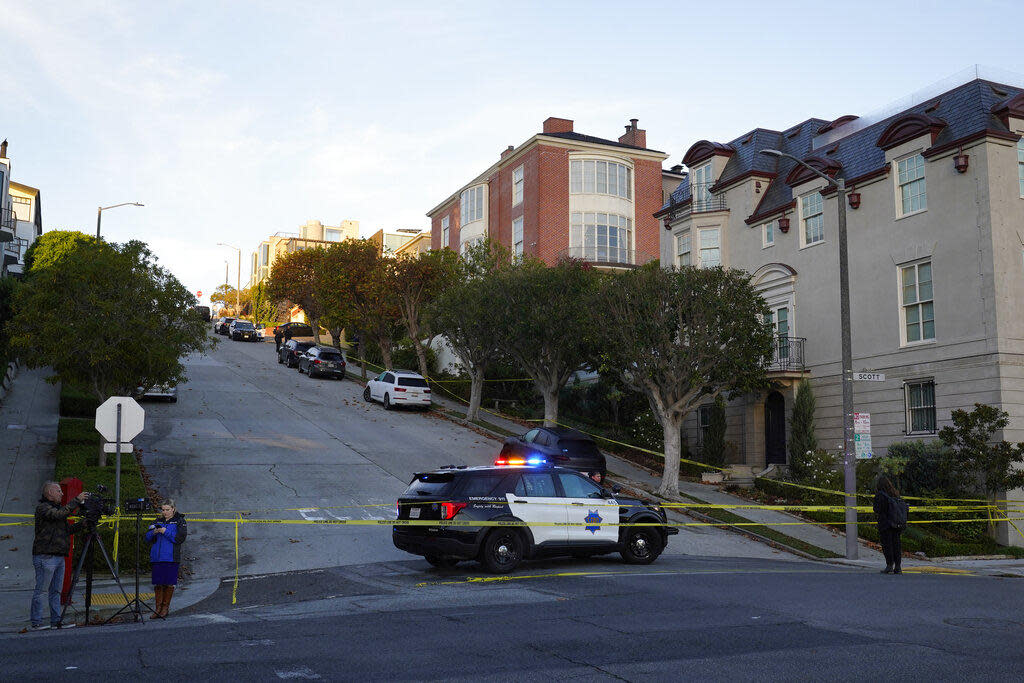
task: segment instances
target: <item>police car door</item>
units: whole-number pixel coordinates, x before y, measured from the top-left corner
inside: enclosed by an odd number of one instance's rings
[[[558,472],[558,477],[567,502],[568,518],[568,538],[571,543],[602,542],[614,543],[618,541],[619,504],[614,499],[606,496],[606,492],[598,485],[591,480],[574,472]]]
[[[513,492],[506,494],[512,514],[529,525],[535,544],[547,543],[560,545],[565,543],[568,537],[565,524],[568,513],[564,498],[558,496],[553,477],[550,472],[538,471],[524,471]]]

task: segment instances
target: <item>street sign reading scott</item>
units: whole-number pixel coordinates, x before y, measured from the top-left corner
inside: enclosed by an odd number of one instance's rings
[[[142,407],[132,397],[121,397],[115,396],[109,398],[96,409],[95,426],[107,442],[114,442],[117,437],[117,406],[121,404],[121,427],[120,438],[121,442],[129,442],[143,430],[145,413]]]
[[[884,373],[868,372],[855,372],[853,377],[854,381],[879,381],[877,382],[885,381],[885,377]]]

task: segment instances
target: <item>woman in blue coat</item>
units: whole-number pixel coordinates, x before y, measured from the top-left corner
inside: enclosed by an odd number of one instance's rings
[[[184,517],[177,511],[173,500],[166,500],[161,507],[161,514],[149,527],[145,536],[147,542],[151,544],[150,555],[152,567],[152,582],[154,587],[156,607],[153,618],[167,616],[170,602],[177,582],[181,547],[187,536],[187,526]]]

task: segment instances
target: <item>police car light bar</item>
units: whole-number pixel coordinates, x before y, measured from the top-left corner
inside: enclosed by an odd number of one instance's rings
[[[527,459],[519,458],[497,458],[494,463],[495,466],[520,466],[527,465],[534,466],[547,464],[547,460],[544,458],[534,456]]]

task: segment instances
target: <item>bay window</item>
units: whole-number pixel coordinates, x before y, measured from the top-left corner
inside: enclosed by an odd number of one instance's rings
[[[625,165],[609,161],[591,160],[572,160],[570,164],[570,192],[574,194],[606,194],[631,199],[632,191],[631,169]]]
[[[572,212],[570,224],[570,254],[574,257],[596,262],[632,263],[632,220],[622,215],[592,212]]]

